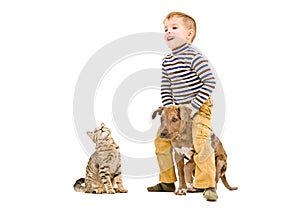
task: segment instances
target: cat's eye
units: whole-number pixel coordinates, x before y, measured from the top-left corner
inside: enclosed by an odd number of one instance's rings
[[[98,132],[102,131],[102,128],[98,128],[100,129],[95,129],[94,133],[98,133]]]
[[[172,122],[177,122],[179,120],[177,118],[173,117],[172,120]]]

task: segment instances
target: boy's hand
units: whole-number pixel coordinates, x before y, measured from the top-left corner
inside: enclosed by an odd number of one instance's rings
[[[193,119],[193,118],[197,113],[199,111],[193,108],[190,109],[192,110],[190,114],[190,118]]]

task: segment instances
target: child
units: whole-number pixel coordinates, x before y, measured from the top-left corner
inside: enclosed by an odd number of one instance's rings
[[[196,35],[196,24],[193,18],[181,12],[172,12],[164,19],[165,39],[167,45],[172,50],[171,54],[166,56],[163,61],[162,66],[161,94],[163,106],[167,106],[173,104],[180,105],[184,104],[189,106],[192,110],[191,117],[193,121],[192,127],[193,141],[195,149],[194,160],[196,164],[194,187],[197,189],[204,189],[204,197],[210,201],[216,201],[218,197],[215,188],[215,158],[214,151],[210,145],[210,137],[212,133],[211,127],[212,107],[212,102],[210,97],[216,84],[211,65],[205,57],[191,45]],[[147,187],[148,191],[175,191],[175,186],[176,176],[173,164],[172,151],[170,141],[160,138],[158,134],[155,140],[156,153],[160,170],[159,178],[160,183],[151,187]]]

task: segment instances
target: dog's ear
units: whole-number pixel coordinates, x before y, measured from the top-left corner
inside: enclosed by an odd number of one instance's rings
[[[184,132],[186,129],[188,124],[191,124],[191,120],[190,116],[191,110],[189,107],[182,105],[180,105],[178,109],[178,111],[180,115],[181,122],[180,127],[180,132]]]
[[[177,110],[177,115],[180,120],[181,120],[181,111],[179,106]]]
[[[152,117],[153,120],[156,116],[157,114],[157,112],[160,116],[162,112],[164,108],[165,107],[160,106],[157,110],[153,112]]]

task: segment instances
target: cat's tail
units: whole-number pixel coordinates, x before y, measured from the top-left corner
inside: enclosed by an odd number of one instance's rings
[[[84,187],[85,179],[83,178],[81,178],[77,180],[73,186],[75,191],[78,192],[85,192],[85,185]]]

